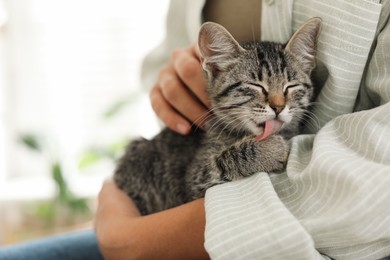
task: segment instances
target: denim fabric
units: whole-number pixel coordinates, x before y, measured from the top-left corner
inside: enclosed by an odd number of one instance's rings
[[[61,260],[65,259],[70,260],[85,260],[103,259],[103,258],[100,252],[95,234],[91,229],[87,231],[84,231],[69,233],[41,239],[29,241],[22,243],[0,248],[0,260],[54,260]]]

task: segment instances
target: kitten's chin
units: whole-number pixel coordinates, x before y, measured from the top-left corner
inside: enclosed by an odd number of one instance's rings
[[[255,125],[253,125],[255,126],[251,129],[253,134],[256,136],[257,136],[263,133],[265,128],[265,122],[260,123]]]
[[[247,129],[248,129],[250,133],[256,136],[260,135],[264,133],[265,126],[265,122],[259,124],[255,124],[254,122],[249,125],[247,125]]]

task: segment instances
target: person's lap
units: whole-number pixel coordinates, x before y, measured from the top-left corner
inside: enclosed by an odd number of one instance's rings
[[[87,231],[82,231],[64,234],[26,242],[5,247],[0,247],[0,259],[20,260],[29,259],[51,260],[54,259],[58,260],[67,259],[73,260],[74,259],[103,259],[98,247],[98,245],[95,234],[91,229]]]

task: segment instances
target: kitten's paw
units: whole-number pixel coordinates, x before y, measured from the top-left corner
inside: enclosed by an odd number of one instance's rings
[[[260,158],[264,172],[279,172],[285,169],[287,163],[289,152],[289,146],[286,140],[282,136],[278,135],[272,135],[265,140],[257,143],[260,147]]]
[[[273,135],[262,141],[257,141],[252,137],[248,137],[238,143],[223,151],[220,155],[215,158],[215,164],[216,168],[221,174],[221,180],[228,181],[236,180],[247,177],[259,172],[278,172],[283,170],[286,165],[289,152],[289,146],[282,136],[278,135]]]

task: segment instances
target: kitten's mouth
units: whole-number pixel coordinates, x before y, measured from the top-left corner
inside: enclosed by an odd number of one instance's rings
[[[284,122],[279,120],[273,119],[274,120],[269,120],[265,122],[259,124],[259,127],[263,127],[263,133],[256,137],[256,140],[259,141],[266,139],[269,136],[279,131],[282,127],[284,123]]]

